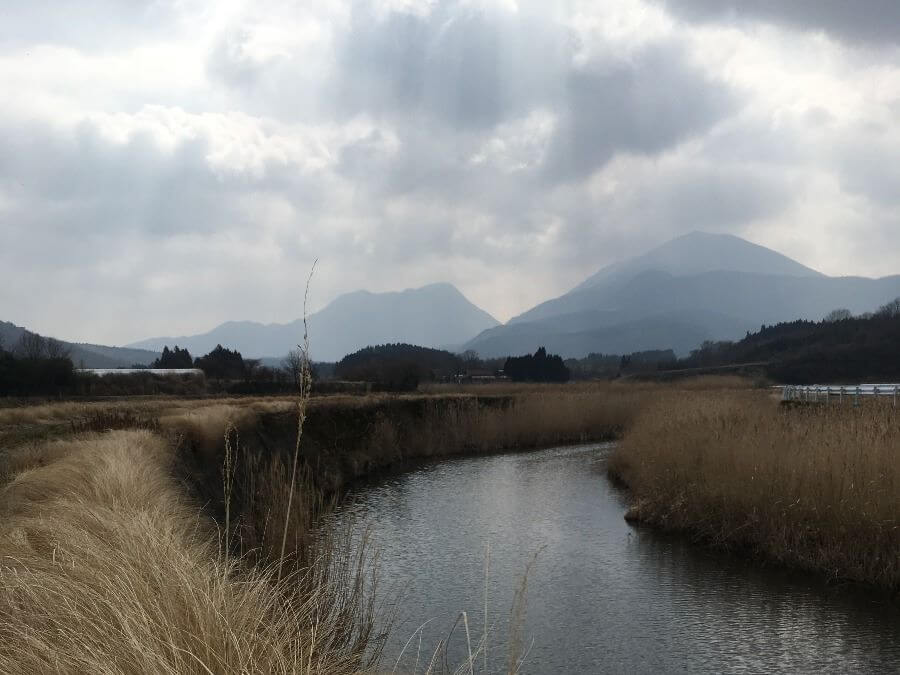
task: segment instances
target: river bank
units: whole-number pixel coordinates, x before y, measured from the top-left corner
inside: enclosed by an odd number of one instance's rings
[[[384,635],[374,633],[375,606],[366,561],[371,552],[366,540],[353,542],[341,531],[323,533],[319,525],[349,481],[410,460],[534,447],[616,435],[629,422],[638,393],[610,397],[608,391],[575,387],[472,395],[450,393],[409,396],[330,397],[309,401],[297,483],[291,480],[290,458],[297,432],[296,402],[289,399],[253,398],[184,401],[168,399],[97,403],[58,403],[4,408],[0,417],[0,671],[13,672],[56,670],[99,672],[113,663],[135,673],[270,672],[361,672],[373,667]],[[97,595],[114,577],[116,592]]]
[[[405,396],[326,397],[310,400],[300,450],[299,480],[291,489],[290,463],[297,431],[297,402],[289,398],[169,399],[27,406],[0,409],[0,559],[7,574],[0,585],[0,666],[49,663],[55,658],[100,666],[82,646],[98,645],[96,659],[118,658],[136,672],[221,672],[260,668],[272,672],[326,672],[366,670],[387,636],[377,629],[367,539],[351,541],[347,532],[322,533],[321,524],[354,481],[379,474],[399,472],[418,461],[455,457],[502,457],[504,452],[622,438],[609,460],[610,473],[630,486],[630,517],[722,547],[842,579],[854,579],[895,591],[898,581],[897,515],[900,474],[892,450],[900,446],[900,428],[892,411],[878,407],[782,410],[770,394],[737,381],[701,380],[668,386],[639,383],[479,388],[460,392],[440,390]],[[115,561],[132,596],[127,607],[97,602],[93,591],[112,571],[104,561]],[[157,579],[168,580],[164,600],[179,611],[131,616],[159,592]],[[99,628],[79,643],[78,625]],[[57,561],[77,560],[76,575]],[[174,622],[168,633],[154,626],[162,620]],[[128,530],[130,521],[145,523],[148,530]],[[47,626],[69,626],[67,631],[40,632]],[[178,649],[159,646],[160,634]],[[310,668],[299,663],[300,654],[312,659]],[[266,630],[246,631],[256,621]]]
[[[325,502],[338,502],[349,483],[378,474],[400,470],[414,463],[451,457],[490,454],[590,441],[606,441],[619,437],[643,402],[646,394],[636,390],[615,396],[605,389],[559,387],[518,393],[448,394],[396,396],[339,397],[310,401],[299,452],[303,489],[294,495],[302,505],[291,521],[298,525],[287,534],[295,549],[303,549],[302,542]],[[176,434],[178,475],[217,522],[224,522],[226,508],[221,469],[226,460],[226,446],[222,441],[227,424],[233,424],[232,467],[234,482],[229,494],[230,521],[235,531],[231,539],[241,547],[237,554],[251,553],[267,563],[277,554],[271,547],[283,537],[281,521],[272,517],[288,502],[289,483],[287,476],[297,431],[296,410],[289,408],[237,414],[179,415],[162,419],[162,424]],[[315,495],[315,503],[309,503],[309,494]],[[265,490],[259,487],[264,476]]]
[[[668,530],[683,532],[700,542],[720,548],[741,551],[759,559],[814,572],[831,579],[866,583],[896,594],[900,588],[900,468],[895,457],[900,444],[900,415],[887,403],[872,402],[859,408],[832,406],[783,407],[761,392],[695,393],[688,395],[662,395],[642,409],[609,461],[609,474],[629,487],[631,503],[628,519]]]

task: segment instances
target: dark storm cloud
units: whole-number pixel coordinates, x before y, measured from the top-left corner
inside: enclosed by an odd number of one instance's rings
[[[778,24],[801,30],[823,31],[838,39],[857,44],[870,43],[877,44],[900,43],[900,3],[895,0],[656,0],[678,15],[690,20],[729,22],[749,19]]]
[[[59,210],[59,215],[45,223],[50,228],[93,232],[138,231],[155,236],[194,231],[212,231],[226,219],[227,201],[222,199],[225,187],[204,162],[208,147],[202,139],[186,140],[171,152],[164,152],[149,135],[137,133],[125,143],[109,142],[92,123],[83,122],[73,134],[61,134],[46,126],[35,124],[6,128],[9,140],[0,151],[0,181],[20,185],[28,200],[34,200],[39,209]]]
[[[528,15],[460,8],[456,3],[444,2],[425,17],[396,11],[379,18],[364,10],[354,14],[352,26],[338,46],[338,61],[341,74],[337,99],[349,112],[365,111],[402,117],[423,114],[437,118],[456,129],[484,128],[523,113],[530,107],[552,95],[561,71],[570,60],[575,41],[571,33],[561,27]]]
[[[253,26],[235,25],[220,34],[207,60],[207,72],[242,97],[247,110],[260,109],[283,120],[320,119],[347,120],[361,113],[396,122],[428,118],[460,131],[487,129],[507,119],[525,114],[531,108],[555,98],[578,43],[572,31],[537,14],[468,7],[454,1],[445,1],[424,15],[401,11],[381,11],[364,3],[355,3],[347,25],[336,28],[328,48],[334,52],[316,65],[330,70],[323,82],[310,80],[310,55],[302,50],[262,58],[253,51]]]
[[[754,31],[735,45],[637,1],[583,3],[577,13],[538,0],[507,3],[474,1],[306,3],[282,2],[230,3],[226,11],[194,0],[39,2],[0,7],[0,77],[15,94],[0,119],[0,267],[28,286],[30,296],[56,298],[52,311],[12,288],[0,289],[0,301],[25,322],[58,315],[59,330],[82,321],[75,305],[105,298],[91,320],[119,307],[125,319],[108,320],[113,339],[134,339],[155,333],[200,331],[223,319],[288,320],[274,298],[296,270],[321,256],[321,301],[360,287],[384,289],[446,279],[484,294],[471,298],[503,317],[570,287],[599,266],[693,229],[743,234],[793,228],[799,241],[818,241],[822,220],[872,216],[871,231],[897,224],[895,143],[887,107],[896,73],[868,56],[807,35]],[[884,44],[898,14],[893,4],[850,17],[838,2],[748,3],[689,0],[652,0],[693,21],[768,21],[832,33],[859,43]],[[825,65],[797,59],[801,45],[818,48]],[[140,315],[129,308],[134,296],[146,299]]]
[[[738,106],[737,100],[727,87],[713,81],[686,62],[683,51],[676,45],[650,47],[628,62],[610,63],[592,63],[569,72],[559,126],[550,145],[545,171],[551,180],[581,178],[604,166],[618,151],[652,155],[708,129]]]
[[[528,10],[515,13],[462,6],[455,2],[442,2],[425,15],[393,11],[381,14],[356,4],[347,26],[334,39],[334,71],[316,97],[298,76],[305,69],[297,56],[281,56],[265,64],[249,56],[245,46],[253,40],[246,30],[231,30],[221,37],[207,65],[208,71],[225,83],[252,108],[262,108],[282,119],[316,118],[350,120],[359,115],[370,116],[395,133],[395,152],[385,153],[382,140],[373,136],[341,150],[339,171],[351,179],[379,185],[389,193],[435,188],[455,195],[465,190],[479,172],[468,161],[482,143],[488,142],[499,125],[522,119],[539,109],[559,119],[541,170],[534,167],[518,177],[529,183],[537,172],[548,182],[577,179],[590,174],[620,152],[654,155],[712,127],[739,106],[736,94],[691,63],[682,47],[672,41],[625,53],[602,43],[589,45],[596,54],[585,64],[578,56],[583,47],[572,30]],[[328,101],[325,108],[313,100]]]

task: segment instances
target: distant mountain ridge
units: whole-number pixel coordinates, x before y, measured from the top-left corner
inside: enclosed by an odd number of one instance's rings
[[[842,306],[856,313],[867,312],[900,295],[900,276],[871,279],[856,277],[828,277],[781,254],[734,236],[694,232],[673,240],[641,256],[602,269],[564,295],[542,303],[498,327],[484,331],[463,346],[489,357],[521,352],[542,345],[567,357],[581,357],[591,352],[613,353],[672,348],[682,356],[705,340],[737,339],[765,324],[798,319],[820,319],[831,310]]]
[[[358,291],[342,295],[308,318],[312,359],[333,362],[366,346],[400,342],[434,348],[473,349],[484,358],[532,353],[540,346],[566,357],[671,349],[683,356],[706,340],[736,340],[764,325],[800,319],[819,320],[835,308],[846,308],[855,314],[871,311],[900,295],[900,275],[874,279],[859,277],[829,277],[779,253],[734,236],[693,232],[668,242],[640,256],[604,267],[563,295],[541,303],[502,325],[466,299],[452,284],[439,283],[397,292],[377,293]],[[304,322],[300,319],[287,323],[262,324],[250,321],[228,321],[200,335],[151,338],[120,348],[70,343],[74,362],[89,367],[117,367],[153,361],[164,346],[186,348],[195,356],[207,353],[218,344],[240,351],[244,356],[276,363],[302,340]],[[10,347],[24,329],[0,322],[0,337]]]
[[[70,357],[76,367],[93,368],[112,368],[129,367],[133,365],[148,365],[160,356],[159,352],[141,349],[133,349],[84,343],[76,343],[60,340],[70,351]],[[32,332],[23,327],[18,326],[10,322],[0,321],[0,340],[5,349],[12,349],[25,332]]]
[[[470,302],[450,283],[436,283],[419,288],[395,292],[377,293],[358,291],[339,296],[324,308],[308,317],[311,357],[318,361],[335,361],[366,346],[389,343],[404,342],[425,347],[438,347],[462,343],[486,329],[499,325],[496,319]],[[303,340],[303,320],[299,319],[285,324],[265,324],[249,321],[228,321],[205,333],[191,336],[151,338],[133,343],[128,347],[160,350],[164,345],[185,347],[194,355],[207,353],[218,344],[240,351],[243,356],[254,358],[283,356]]]

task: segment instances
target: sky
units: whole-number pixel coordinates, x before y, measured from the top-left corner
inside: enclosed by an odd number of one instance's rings
[[[203,333],[224,320],[291,321],[302,315],[304,285],[314,259],[319,260],[310,291],[310,312],[345,292],[398,290],[446,280],[501,322],[571,288],[602,267],[694,230],[735,234],[783,253],[830,275],[880,276],[900,272],[900,3],[893,0],[622,0],[553,2],[549,0],[376,0],[368,1],[34,0],[0,5],[0,268],[0,319],[65,339],[121,344],[152,336]]]

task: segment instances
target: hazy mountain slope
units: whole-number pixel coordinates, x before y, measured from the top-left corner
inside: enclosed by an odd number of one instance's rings
[[[69,343],[73,350],[72,360],[78,367],[81,361],[75,356],[77,352],[84,361],[87,368],[113,368],[122,366],[129,367],[136,364],[149,365],[160,356],[160,352],[151,350],[99,345],[88,343]],[[99,365],[105,363],[111,365]]]
[[[501,326],[484,332],[466,344],[466,348],[475,350],[484,357],[492,357],[533,352],[537,346],[544,346],[553,353],[557,353],[565,358],[585,356],[590,353],[620,354],[671,347],[677,354],[686,354],[706,340],[715,340],[734,335],[742,336],[753,326],[729,316],[698,310],[697,311],[664,313],[632,319],[621,317],[621,321],[590,329],[566,330],[582,318],[574,314],[558,324],[550,320],[515,324],[511,326]]]
[[[872,279],[857,277],[803,277],[781,276],[725,271],[718,271],[693,276],[677,277],[658,272],[644,272],[618,291],[617,299],[624,307],[638,307],[648,311],[703,309],[733,316],[756,325],[803,318],[819,320],[832,309],[846,307],[856,314],[873,310],[900,294],[900,276]]]
[[[394,342],[403,342],[428,347],[464,342],[485,329],[498,325],[494,318],[471,303],[453,285],[440,283],[399,292],[375,293],[360,291],[340,296],[323,309],[308,317],[311,356],[317,361],[334,361],[365,346]],[[219,344],[238,350],[246,357],[282,356],[302,341],[303,331],[302,319],[286,324],[262,324],[254,322],[227,322],[202,335],[147,339],[128,346],[156,349],[177,344],[195,355],[204,354]]]
[[[819,272],[803,265],[782,254],[762,246],[754,244],[734,235],[693,232],[672,240],[638,257],[606,267],[587,279],[574,290],[595,286],[615,278],[630,277],[647,270],[667,272],[675,276],[686,276],[721,270],[785,276],[814,277],[824,276]]]
[[[129,367],[135,364],[148,365],[159,356],[158,352],[81,343],[73,343],[59,340],[69,348],[71,358],[76,367],[95,368],[106,368]],[[0,321],[0,341],[5,349],[12,349],[26,330],[9,322]]]
[[[731,235],[694,232],[670,241],[638,257],[605,267],[564,295],[547,301],[512,319],[508,322],[532,321],[545,317],[591,309],[598,309],[597,301],[607,293],[613,293],[646,271],[663,272],[679,277],[692,276],[717,271],[743,272],[757,274],[811,278],[820,278],[825,276],[781,254]]]
[[[843,306],[856,313],[870,311],[900,295],[900,276],[872,279],[856,277],[827,277],[775,252],[731,236],[694,233],[675,240],[633,260],[605,268],[567,294],[541,304],[507,323],[479,335],[464,346],[489,357],[533,351],[537,346],[555,344],[568,355],[582,356],[592,351],[608,353],[614,344],[624,351],[673,348],[682,355],[705,339],[736,339],[761,325],[802,318],[820,319],[831,310]],[[701,339],[688,345],[692,335]]]
[[[562,334],[578,334],[578,338],[566,337],[565,345],[578,345],[579,352],[571,355],[584,355],[592,351],[608,353],[610,342],[621,343],[611,337],[617,330],[632,336],[631,326],[645,318],[657,319],[668,314],[679,318],[671,333],[659,322],[648,325],[648,332],[637,336],[638,343],[626,351],[672,348],[682,355],[700,343],[681,346],[685,323],[694,323],[694,333],[705,339],[736,339],[761,325],[802,318],[819,320],[834,308],[845,307],[857,314],[875,309],[900,294],[900,275],[881,279],[814,277],[785,277],[749,274],[740,272],[714,272],[686,277],[674,277],[668,273],[647,271],[620,287],[582,290],[572,295],[586,294],[598,306],[612,309],[569,312],[532,321],[512,323],[486,331],[467,343],[464,348],[474,349],[484,356],[512,354],[544,344],[550,349],[549,342]],[[590,342],[592,329],[604,334],[604,346]]]
[[[9,322],[4,321],[0,321],[0,347],[9,350],[17,343],[21,336],[25,331],[25,329]]]

